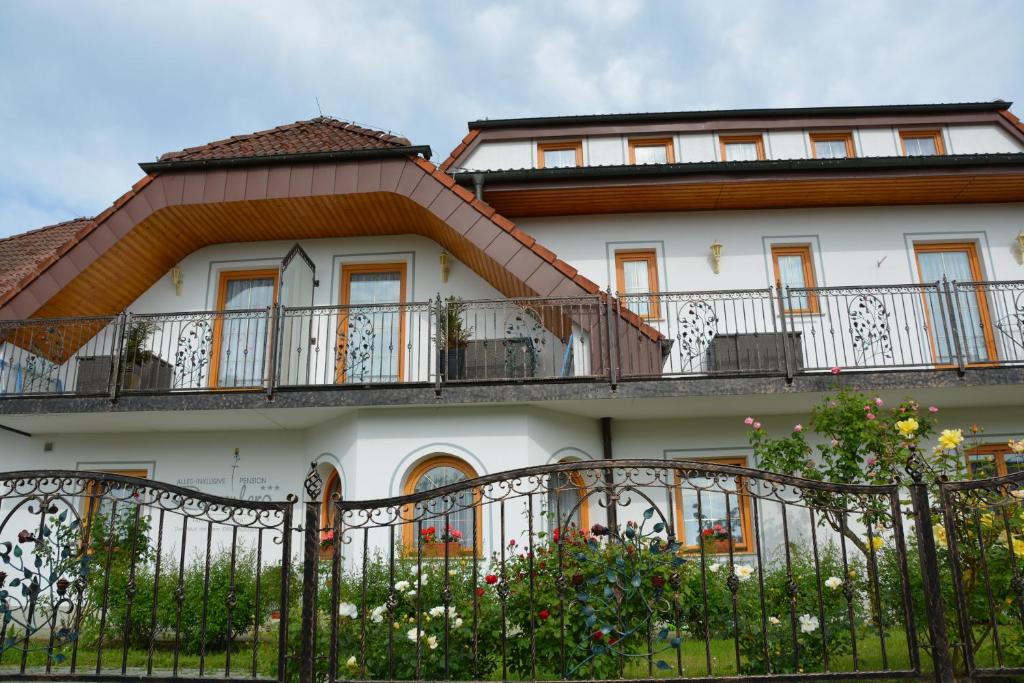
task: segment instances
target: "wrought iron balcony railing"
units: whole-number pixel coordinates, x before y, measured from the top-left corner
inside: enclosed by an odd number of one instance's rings
[[[1024,280],[894,285],[741,290],[485,300],[448,299],[406,303],[149,314],[122,313],[118,316],[0,321],[0,396],[116,396],[120,394],[243,390],[271,392],[296,388],[413,384],[433,386],[585,379],[616,382],[634,379],[741,376],[793,376],[834,371],[956,369],[1024,365]]]

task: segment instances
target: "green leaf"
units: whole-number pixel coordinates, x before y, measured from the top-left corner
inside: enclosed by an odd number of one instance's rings
[[[653,527],[654,533],[658,533],[662,532],[665,528],[665,524],[662,522],[657,522]]]
[[[13,551],[14,557],[18,558],[22,557],[23,552],[20,546],[15,546]]]
[[[657,641],[662,641],[667,639],[669,632],[669,628],[663,628],[658,632],[657,637]]]
[[[639,587],[641,584],[641,579],[640,575],[634,575],[631,581],[632,586],[635,587]]]
[[[677,636],[671,639],[670,643],[671,647],[675,648],[677,649],[681,647],[681,638]]]
[[[607,581],[610,583],[616,583],[618,579],[617,574],[612,570],[607,570],[606,575]]]
[[[648,520],[652,518],[657,510],[653,507],[646,509],[643,513],[643,517]]]
[[[660,670],[671,670],[672,667],[664,660],[658,659],[655,663],[656,668]]]

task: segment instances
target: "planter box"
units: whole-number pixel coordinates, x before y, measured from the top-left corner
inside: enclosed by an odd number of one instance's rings
[[[784,337],[789,351],[789,356],[794,372],[800,372],[804,367],[802,355],[801,332],[795,331],[786,333],[732,334],[719,334],[712,341],[708,350],[708,368],[711,373],[748,372],[779,373],[785,372],[785,354]]]
[[[459,542],[449,542],[443,543],[437,542],[435,543],[425,543],[421,546],[422,557],[443,558],[447,548],[447,553],[450,558],[462,556],[465,547]]]
[[[534,377],[536,373],[536,362],[532,340],[525,338],[513,338],[511,339],[490,339],[470,341],[464,349],[464,373],[461,379],[482,380],[525,379]]]
[[[121,389],[128,391],[147,391],[170,390],[174,366],[158,358],[154,358],[122,369]],[[104,394],[109,392],[114,360],[114,356],[87,356],[79,358],[76,386],[76,394]]]

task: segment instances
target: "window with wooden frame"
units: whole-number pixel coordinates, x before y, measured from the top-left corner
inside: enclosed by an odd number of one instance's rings
[[[538,168],[567,168],[583,166],[583,152],[582,141],[577,140],[573,141],[553,142],[538,143],[537,150],[537,162]]]
[[[941,131],[937,130],[900,130],[900,139],[903,156],[932,156],[945,154]]]
[[[985,280],[976,242],[938,242],[933,243],[915,243],[914,248],[921,284],[932,284],[945,280],[967,283]],[[991,323],[988,300],[984,291],[965,286],[957,288],[955,303],[957,309],[956,328],[962,346],[960,350],[969,364],[985,364],[997,359],[995,339]],[[927,331],[935,362],[941,365],[950,365],[956,362],[957,345],[953,338],[953,326],[947,318],[948,301],[936,288],[922,294],[928,320]]]
[[[659,291],[659,280],[656,249],[643,249],[641,250],[623,250],[615,252],[616,285],[618,294],[628,298],[623,302],[627,307],[645,319],[658,319],[660,314],[658,297],[652,295]]]
[[[332,468],[325,482],[322,495],[320,522],[321,544],[321,558],[330,557],[332,551],[331,547],[335,541],[334,524],[336,507],[334,499],[335,494],[341,494],[341,482],[339,473],[337,469]]]
[[[106,489],[107,483],[102,481],[88,481],[83,491],[82,519],[83,528],[91,528],[95,516],[100,515],[107,517],[114,509],[114,503],[120,498],[127,498],[130,494],[130,490],[122,489]],[[82,471],[82,476],[88,476],[89,472],[117,475],[145,479],[149,478],[149,469],[125,468]]]
[[[719,136],[721,161],[742,161],[765,160],[765,152],[762,134],[754,134],[752,135],[727,135]]]
[[[268,334],[269,317],[267,310],[277,302],[279,269],[224,270],[220,272],[216,308],[218,313],[214,318],[209,373],[209,385],[216,388],[241,389],[263,387],[267,373],[266,363],[269,339]]]
[[[549,476],[547,483],[548,490],[547,501],[547,512],[549,519],[549,531],[553,533],[557,529],[564,531],[567,527],[581,531],[585,531],[590,528],[589,519],[589,509],[586,486],[580,472],[560,472]]]
[[[423,557],[443,558],[447,548],[448,557],[473,555],[475,546],[478,558],[482,547],[482,509],[480,489],[467,489],[442,499],[433,499],[406,506],[402,512],[403,519],[408,520],[403,526],[403,543],[406,554],[417,554],[421,549]],[[478,474],[468,463],[451,455],[434,455],[416,465],[406,477],[403,493],[408,496],[476,478]]]
[[[1024,452],[1015,452],[1008,443],[981,445],[971,449],[966,454],[966,465],[971,478],[980,479],[1007,475],[1016,473],[1024,470]]]
[[[673,139],[669,138],[659,139],[629,139],[629,163],[635,165],[675,163]]]
[[[776,284],[782,288],[787,313],[810,314],[819,312],[817,296],[812,293],[800,291],[790,293],[787,289],[797,289],[812,288],[816,286],[811,246],[807,244],[799,245],[772,245],[771,253]]]
[[[406,263],[385,263],[380,264],[346,264],[342,266],[340,300],[343,307],[339,313],[338,328],[336,379],[338,383],[382,383],[403,381],[405,358],[403,351],[405,342]]]
[[[811,149],[813,158],[822,159],[855,158],[855,152],[852,132],[819,132],[810,134]]]
[[[743,492],[743,477],[730,478],[722,475],[703,478],[692,478],[683,485],[678,468],[676,474],[675,497],[677,536],[686,551],[698,551],[703,543],[707,552],[728,553],[730,544],[735,552],[749,552],[753,547],[751,505],[750,496]],[[747,466],[747,460],[744,456],[723,458],[699,458],[700,462],[713,464]],[[726,538],[715,539],[716,534]]]

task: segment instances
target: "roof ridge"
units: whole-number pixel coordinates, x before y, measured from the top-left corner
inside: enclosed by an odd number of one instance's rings
[[[75,218],[69,219],[53,224],[2,237],[0,237],[0,242],[4,242],[9,240],[21,238],[66,226],[73,223],[84,222],[91,222],[93,217],[80,216]]]

